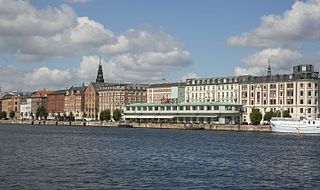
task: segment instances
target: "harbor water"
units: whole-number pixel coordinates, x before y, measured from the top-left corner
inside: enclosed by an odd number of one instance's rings
[[[0,125],[0,189],[140,189],[320,189],[320,135],[303,135],[247,132],[186,131],[180,130],[130,128],[113,128],[56,126]]]

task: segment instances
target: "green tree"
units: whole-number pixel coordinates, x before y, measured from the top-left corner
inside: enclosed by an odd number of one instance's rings
[[[46,119],[48,117],[48,113],[47,109],[43,106],[41,106],[37,108],[36,113],[36,118],[38,118],[42,119],[42,118]]]
[[[261,114],[259,109],[253,108],[251,113],[250,114],[250,118],[251,122],[253,125],[257,125],[261,123],[260,122],[262,118],[262,114]]]
[[[4,111],[0,111],[0,119],[6,119],[7,113]]]
[[[104,110],[100,112],[100,120],[103,121],[109,121],[111,117],[110,110]]]
[[[274,118],[274,112],[272,111],[268,111],[270,112],[266,112],[263,119],[265,121],[270,121],[273,116]]]
[[[283,114],[282,113],[283,117],[291,118],[291,116],[288,110],[285,110],[282,112]]]
[[[115,121],[119,121],[121,119],[122,115],[121,110],[119,109],[115,109],[113,113],[113,118]]]
[[[9,116],[12,120],[15,116],[15,113],[16,112],[12,111],[9,113]]]

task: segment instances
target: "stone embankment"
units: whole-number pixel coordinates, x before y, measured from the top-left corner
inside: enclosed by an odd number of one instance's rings
[[[69,126],[83,126],[106,127],[122,127],[145,128],[168,129],[192,130],[199,130],[203,129],[213,131],[228,131],[251,132],[271,132],[271,129],[269,125],[225,125],[203,124],[180,124],[158,123],[130,123],[129,125],[125,124],[120,124],[117,122],[112,122],[90,121],[74,121],[70,122],[64,121],[40,121],[36,120],[32,121],[28,120],[23,121],[21,120],[0,120],[0,124],[10,124],[33,125],[46,125]]]

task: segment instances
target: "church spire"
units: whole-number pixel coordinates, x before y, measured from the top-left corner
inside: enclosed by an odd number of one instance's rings
[[[99,64],[97,76],[96,81],[96,83],[104,83],[103,74],[101,60],[101,56],[99,59]]]
[[[267,76],[271,76],[271,69],[270,62],[270,58],[268,58],[268,63]]]

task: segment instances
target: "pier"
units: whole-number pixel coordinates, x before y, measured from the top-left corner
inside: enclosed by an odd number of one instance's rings
[[[72,126],[81,126],[104,127],[128,127],[139,128],[162,129],[168,129],[191,130],[197,130],[220,131],[227,131],[248,132],[271,132],[271,127],[268,125],[226,125],[204,124],[183,124],[161,123],[133,123],[127,124],[115,122],[90,121],[63,121],[41,120],[0,120],[0,124],[26,125],[41,125]]]

